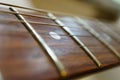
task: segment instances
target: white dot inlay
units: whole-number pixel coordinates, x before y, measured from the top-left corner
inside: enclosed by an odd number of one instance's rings
[[[49,35],[53,38],[59,40],[61,39],[61,36],[54,32],[49,32]]]

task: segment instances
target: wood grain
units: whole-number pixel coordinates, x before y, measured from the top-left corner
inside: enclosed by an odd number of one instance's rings
[[[37,43],[34,39],[25,28],[22,23],[9,21],[5,22],[0,22],[0,69],[2,73],[3,78],[6,80],[56,80],[61,79],[55,67],[47,56],[46,53],[41,46],[37,44]],[[66,27],[67,25],[71,31],[89,48],[102,64],[102,68],[98,68],[91,58],[88,55],[82,48],[82,46],[80,46],[64,31],[59,26],[52,26],[36,24],[31,24],[35,29],[42,37],[49,46],[55,53],[60,61],[62,62],[65,67],[65,68],[68,73],[68,78],[72,79],[71,78],[79,75],[80,76],[86,75],[93,72],[103,70],[101,69],[106,69],[109,67],[116,66],[114,65],[119,65],[120,62],[118,58],[106,47],[96,38],[92,35],[79,24],[79,25],[76,23],[74,19],[69,20],[67,19],[69,21],[64,22]],[[48,23],[56,24],[53,20],[49,19],[39,18],[24,16],[27,21],[43,22]],[[14,15],[0,13],[0,19],[5,19],[3,18],[14,20],[18,20],[16,16]],[[60,40],[55,39],[50,36],[48,32],[54,32],[58,34],[61,38]],[[119,43],[113,42],[117,44],[115,46],[119,47]],[[42,13],[45,15],[47,15],[46,13]],[[63,17],[62,17],[60,18],[64,18],[64,15]],[[39,14],[39,15],[43,15],[41,14]],[[65,18],[67,17],[71,17],[67,16]]]

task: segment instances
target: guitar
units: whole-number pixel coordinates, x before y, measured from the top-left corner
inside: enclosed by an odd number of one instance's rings
[[[0,69],[1,75],[3,80],[52,80],[73,79],[79,76],[80,77],[91,74],[92,73],[98,72],[117,66],[119,66],[120,62],[120,36],[119,38],[120,33],[119,20],[118,23],[111,23],[94,19],[89,19],[66,15],[48,12],[49,11],[28,8],[9,4],[4,3],[0,3],[2,5],[0,9],[0,53]]]

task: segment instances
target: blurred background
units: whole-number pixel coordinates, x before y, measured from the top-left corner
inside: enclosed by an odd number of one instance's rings
[[[0,0],[0,2],[2,2],[18,5],[28,7],[32,7],[37,8],[44,9],[52,11],[63,12],[61,13],[66,13],[74,15],[83,16],[88,18],[91,17],[102,19],[111,20],[117,20],[119,18],[120,4],[120,0]],[[120,80],[120,67],[119,67],[112,69],[102,72],[92,75],[85,77],[81,79],[77,79],[80,80]]]

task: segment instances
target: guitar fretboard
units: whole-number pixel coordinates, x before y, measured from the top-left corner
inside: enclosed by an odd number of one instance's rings
[[[76,76],[82,76],[98,71],[105,69],[107,69],[114,66],[119,65],[120,61],[120,45],[119,47],[120,41],[120,31],[119,33],[120,28],[112,23],[101,21],[94,19],[88,19],[77,17],[58,14],[53,13],[45,11],[37,10],[29,8],[26,8],[18,6],[2,3],[0,3],[1,4],[5,6],[5,8],[1,7],[0,10],[0,53],[0,68],[1,74],[4,80],[38,80],[42,80],[47,79],[51,80],[58,79],[63,79],[72,78]],[[28,12],[30,11],[36,11],[34,12]]]

